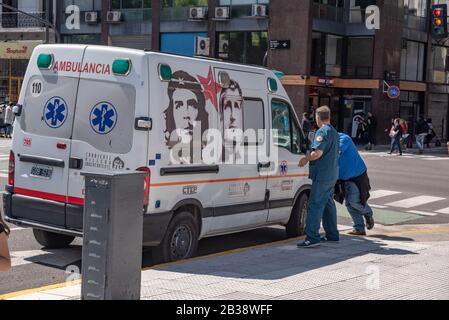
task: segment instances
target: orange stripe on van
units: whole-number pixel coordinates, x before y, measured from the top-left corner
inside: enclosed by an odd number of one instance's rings
[[[266,177],[262,176],[254,177],[234,178],[224,179],[202,180],[186,181],[168,182],[164,183],[156,183],[149,185],[152,187],[162,187],[182,185],[191,184],[203,184],[214,183],[235,182],[242,181],[263,180],[267,178],[270,179],[281,179],[297,177],[308,177],[309,173],[306,174],[296,174],[286,175],[270,176]]]

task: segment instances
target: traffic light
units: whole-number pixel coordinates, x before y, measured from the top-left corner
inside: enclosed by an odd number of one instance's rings
[[[447,17],[447,4],[440,4],[436,5],[432,5],[432,14],[431,19],[432,17],[431,26],[431,33],[434,38],[444,38],[448,36]]]

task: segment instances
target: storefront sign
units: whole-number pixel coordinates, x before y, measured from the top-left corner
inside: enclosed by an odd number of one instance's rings
[[[31,56],[34,49],[37,45],[42,44],[42,41],[17,41],[11,42],[0,42],[0,59],[30,59]]]
[[[282,49],[290,49],[290,40],[271,40],[270,43],[270,48],[271,50]]]
[[[334,84],[334,80],[329,78],[318,78],[317,82],[319,83],[317,84],[328,86],[332,86]]]

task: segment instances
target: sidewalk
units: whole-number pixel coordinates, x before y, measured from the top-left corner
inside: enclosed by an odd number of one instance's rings
[[[447,259],[449,252],[449,225],[443,225],[379,227],[368,237],[352,237],[342,234],[342,241],[337,244],[322,244],[320,248],[300,249],[296,247],[297,240],[289,240],[227,253],[197,258],[186,261],[154,267],[142,272],[142,299],[155,300],[213,300],[330,299],[449,299],[449,265]],[[12,300],[63,300],[80,298],[80,284],[14,296]]]
[[[423,155],[447,156],[449,157],[447,146],[448,145],[444,142],[441,147],[438,147],[424,148],[424,152]],[[360,152],[372,153],[389,152],[391,146],[389,145],[378,145],[372,150],[367,150],[366,151],[365,146],[359,145],[357,147]],[[411,154],[418,154],[419,149],[415,146],[413,148],[409,148],[405,150],[403,150],[404,153]]]

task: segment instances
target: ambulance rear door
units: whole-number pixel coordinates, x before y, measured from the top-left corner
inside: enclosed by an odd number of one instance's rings
[[[71,138],[76,100],[80,74],[79,67],[82,63],[84,53],[86,46],[78,45],[65,46],[51,45],[42,45],[35,49],[29,63],[24,81],[24,85],[18,103],[23,106],[22,111],[22,116],[17,118],[18,122],[14,134],[13,150],[15,154],[15,170],[14,193],[18,195],[53,201],[53,205],[38,211],[26,210],[19,213],[16,217],[61,227],[65,226],[64,208],[67,198],[68,168]]]
[[[149,132],[151,125],[149,118],[148,89],[148,68],[147,57],[143,51],[104,47],[90,46],[86,49],[78,93],[70,154],[70,164],[68,184],[68,190],[67,227],[73,229],[82,229],[82,206],[84,202],[84,179],[80,172],[110,173],[127,172],[147,167],[148,155]],[[146,129],[137,125],[148,124]]]

